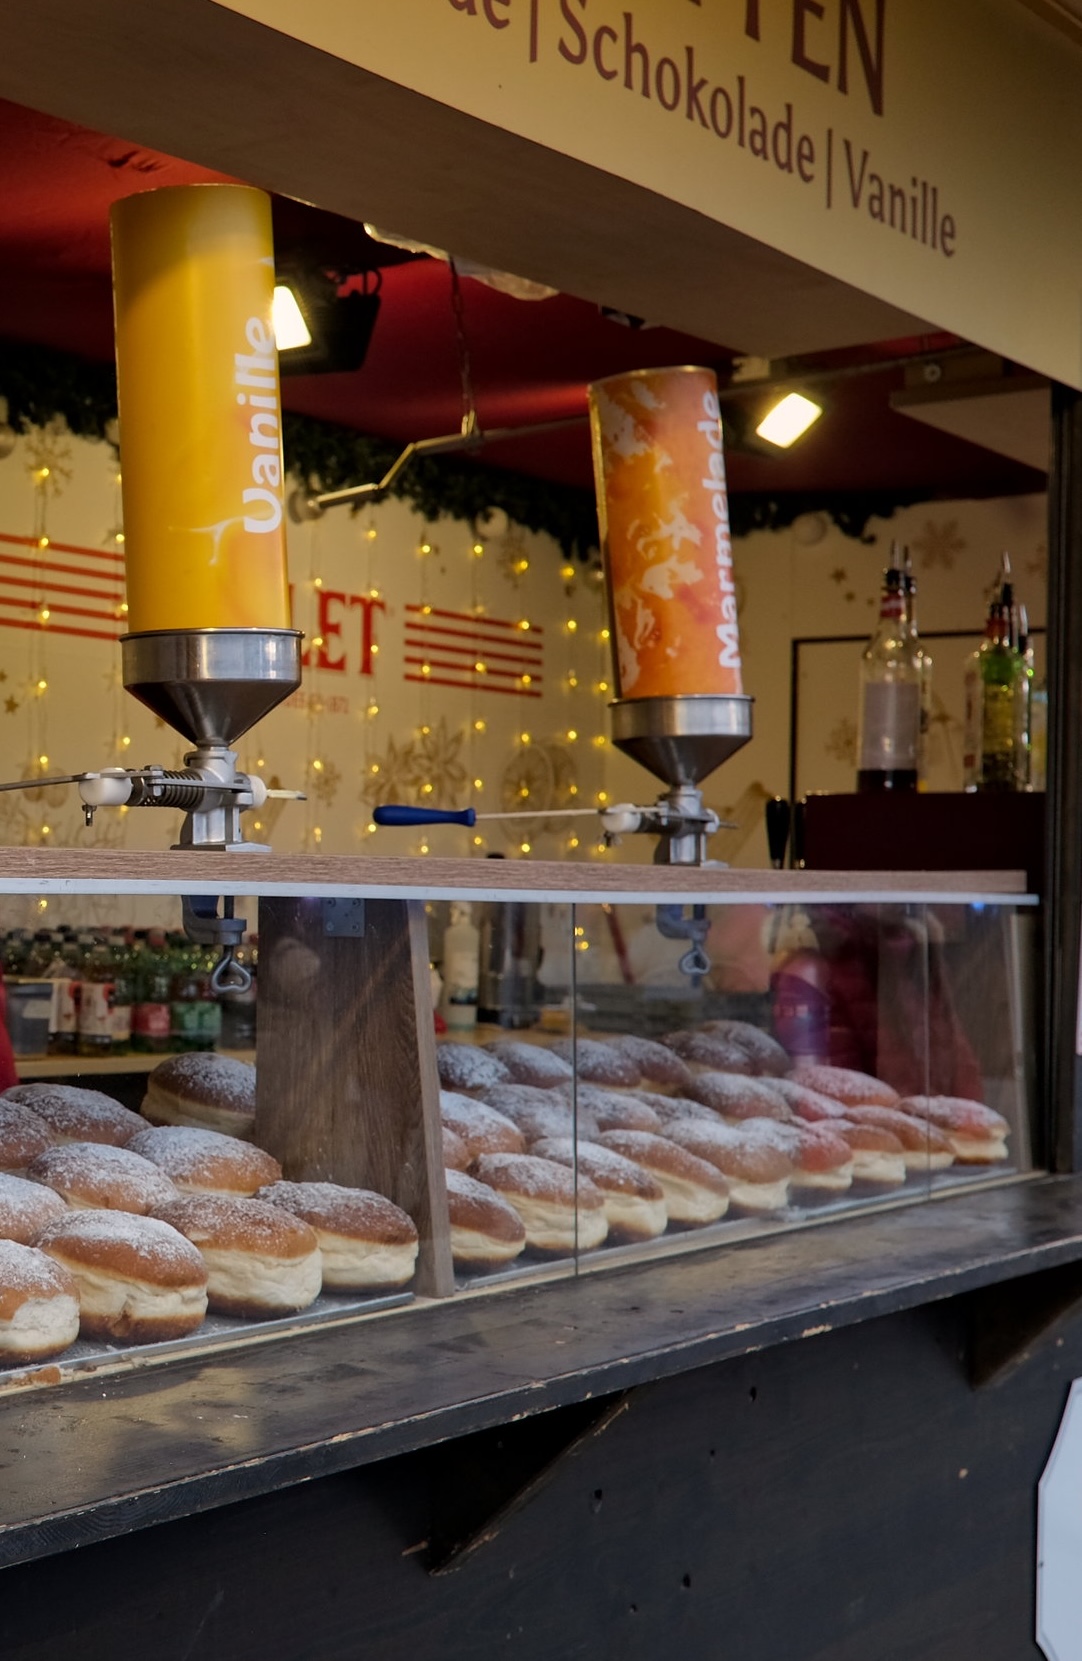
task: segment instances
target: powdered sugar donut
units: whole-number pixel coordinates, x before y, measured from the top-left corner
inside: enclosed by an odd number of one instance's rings
[[[774,1037],[749,1022],[732,1019],[721,1019],[705,1022],[701,1030],[734,1044],[747,1055],[755,1075],[782,1076],[788,1072],[792,1063],[788,1053]]]
[[[75,1281],[67,1270],[44,1253],[11,1240],[0,1240],[0,1366],[40,1362],[60,1354],[74,1342],[79,1332],[79,1306]]]
[[[211,1130],[244,1140],[250,1140],[253,1134],[256,1100],[256,1070],[250,1064],[209,1051],[175,1054],[159,1064],[149,1075],[141,1110],[144,1119],[155,1125],[188,1125]]]
[[[779,1094],[796,1117],[810,1124],[848,1117],[848,1110],[843,1103],[797,1082],[793,1079],[772,1077],[769,1082],[772,1089]]]
[[[701,1103],[682,1096],[655,1096],[636,1091],[636,1096],[650,1106],[660,1121],[660,1134],[667,1135],[669,1125],[690,1121],[716,1123],[718,1115]]]
[[[89,1143],[70,1143],[47,1149],[33,1161],[28,1169],[29,1178],[53,1190],[74,1210],[109,1210],[144,1215],[160,1204],[176,1197],[175,1185],[153,1164],[128,1148]]]
[[[751,1215],[775,1213],[785,1207],[796,1162],[788,1153],[764,1140],[747,1134],[747,1126],[735,1128],[719,1120],[709,1124],[689,1120],[668,1126],[665,1134],[681,1147],[712,1164],[728,1179],[732,1208]]]
[[[726,1213],[729,1203],[729,1186],[727,1180],[716,1167],[666,1138],[648,1133],[631,1131],[603,1132],[598,1140],[600,1145],[632,1161],[656,1180],[663,1191],[670,1225],[683,1228],[698,1227],[718,1220]]]
[[[854,1181],[874,1190],[888,1190],[901,1186],[906,1176],[906,1165],[902,1143],[891,1131],[872,1124],[862,1124],[847,1120],[830,1121],[830,1131],[845,1140],[852,1150],[854,1163],[853,1173]]]
[[[832,1197],[851,1188],[854,1172],[854,1153],[846,1141],[832,1132],[829,1124],[782,1123],[769,1119],[755,1119],[741,1127],[749,1137],[779,1149],[792,1159],[794,1167],[790,1182],[793,1197],[798,1200],[814,1197]]]
[[[700,1030],[679,1030],[664,1035],[662,1042],[685,1061],[693,1072],[703,1070],[748,1074],[753,1073],[753,1065],[746,1051],[730,1040],[719,1035]]]
[[[629,1059],[638,1069],[643,1087],[659,1093],[683,1092],[691,1074],[687,1065],[673,1049],[656,1041],[632,1034],[614,1036],[608,1041],[610,1046]]]
[[[788,1121],[793,1117],[785,1100],[773,1086],[773,1081],[731,1073],[704,1071],[695,1075],[688,1086],[688,1095],[725,1118],[736,1120],[766,1118]]]
[[[300,1182],[280,1181],[260,1190],[256,1198],[287,1210],[314,1228],[323,1257],[323,1284],[325,1289],[360,1291],[389,1290],[405,1287],[413,1277],[418,1251],[418,1233],[409,1215],[380,1194],[326,1182]]]
[[[518,1040],[498,1039],[486,1044],[485,1049],[502,1063],[512,1081],[545,1089],[572,1078],[572,1070],[568,1062],[548,1048]]]
[[[16,1173],[24,1170],[31,1160],[51,1144],[52,1138],[45,1124],[30,1108],[15,1100],[5,1096],[0,1098],[0,1172]]]
[[[67,1211],[66,1202],[54,1191],[35,1182],[4,1173],[0,1175],[0,1238],[27,1245],[33,1244],[44,1229]]]
[[[445,1170],[466,1171],[471,1163],[471,1156],[466,1143],[458,1134],[446,1125],[441,1125],[441,1135],[442,1157]]]
[[[930,1121],[895,1108],[866,1105],[847,1109],[847,1116],[856,1124],[872,1125],[890,1132],[897,1137],[902,1146],[905,1165],[908,1172],[932,1171],[949,1168],[954,1162],[955,1156],[950,1137],[944,1130]]]
[[[898,1093],[889,1085],[867,1074],[850,1069],[817,1063],[802,1063],[791,1070],[790,1077],[796,1082],[847,1105],[898,1105]]]
[[[574,1067],[576,1077],[581,1081],[609,1088],[630,1088],[639,1084],[641,1077],[639,1065],[626,1052],[622,1052],[612,1044],[594,1038],[556,1039],[551,1047],[553,1053]]]
[[[446,1176],[452,1258],[457,1267],[472,1269],[496,1269],[512,1261],[522,1253],[526,1244],[526,1228],[516,1209],[491,1187],[459,1171],[449,1170]]]
[[[473,1044],[444,1040],[437,1045],[437,1067],[441,1086],[448,1090],[469,1092],[482,1090],[486,1086],[510,1081],[511,1075],[497,1056]]]
[[[15,1101],[30,1109],[46,1127],[51,1143],[90,1142],[116,1146],[125,1146],[144,1125],[139,1117],[102,1092],[41,1081],[13,1086],[3,1097],[3,1101]]]
[[[940,1128],[947,1134],[956,1159],[962,1164],[984,1164],[1005,1161],[1008,1156],[1006,1140],[1010,1133],[1008,1122],[1000,1114],[978,1102],[959,1097],[918,1095],[906,1098],[896,1104],[905,1112]]]
[[[580,1084],[576,1092],[573,1086],[565,1084],[556,1091],[568,1102],[576,1101],[581,1119],[585,1116],[597,1130],[632,1129],[657,1132],[660,1128],[660,1121],[656,1112],[640,1092],[608,1090],[589,1084]]]
[[[139,1154],[161,1170],[182,1193],[221,1194],[236,1197],[251,1197],[260,1188],[281,1179],[281,1166],[272,1156],[251,1144],[230,1136],[196,1127],[171,1125],[146,1128],[129,1143],[129,1151]]]
[[[525,1139],[515,1123],[498,1111],[477,1100],[446,1090],[440,1090],[440,1110],[442,1124],[465,1143],[470,1162],[484,1153],[507,1152],[524,1152]]]
[[[517,1210],[525,1228],[528,1248],[544,1256],[564,1256],[577,1248],[586,1251],[602,1245],[608,1231],[603,1198],[597,1187],[583,1175],[576,1184],[572,1171],[553,1162],[528,1155],[500,1154],[482,1156],[474,1166],[477,1179],[495,1190]]]
[[[47,1228],[39,1242],[40,1248],[72,1274],[78,1288],[81,1337],[137,1343],[175,1339],[195,1330],[204,1320],[207,1306],[207,1271],[198,1250],[174,1229],[157,1219],[115,1211],[72,1210]]]
[[[655,1238],[664,1232],[668,1219],[664,1191],[654,1176],[613,1149],[594,1143],[575,1142],[568,1137],[539,1141],[534,1148],[536,1156],[573,1168],[596,1184],[602,1195],[608,1226],[608,1241],[613,1245],[641,1242]]]
[[[485,1091],[485,1101],[517,1126],[527,1146],[542,1138],[574,1135],[575,1116],[570,1102],[561,1092],[522,1085],[502,1085]],[[586,1123],[594,1128],[592,1118],[583,1110],[577,1119],[581,1130]]]
[[[158,1209],[155,1215],[182,1235],[198,1249],[208,1272],[208,1307],[214,1312],[252,1318],[264,1318],[297,1312],[309,1306],[321,1292],[322,1258],[316,1234],[309,1225],[282,1208],[255,1201],[216,1194],[187,1194],[178,1197]]]

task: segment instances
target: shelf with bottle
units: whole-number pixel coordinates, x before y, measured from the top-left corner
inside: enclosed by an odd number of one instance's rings
[[[0,943],[0,961],[10,998],[16,986],[36,985],[48,998],[49,1016],[34,1029],[9,1020],[17,1062],[54,1060],[69,1072],[110,1064],[109,1071],[138,1070],[141,1057],[152,1066],[164,1053],[221,1048],[236,1052],[252,1050],[255,1042],[255,980],[248,991],[218,996],[209,983],[216,953],[162,929],[74,929],[66,926],[55,929],[11,930]],[[255,973],[259,955],[254,937],[242,945],[237,958]]]

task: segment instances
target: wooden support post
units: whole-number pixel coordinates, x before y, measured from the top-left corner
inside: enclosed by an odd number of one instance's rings
[[[290,1180],[328,1180],[381,1192],[409,1213],[419,1229],[420,1245],[416,1290],[428,1296],[448,1296],[454,1289],[442,1161],[438,1081],[429,986],[427,934],[423,902],[398,900],[324,901],[314,897],[260,900],[260,984],[255,1140],[278,1158]]]

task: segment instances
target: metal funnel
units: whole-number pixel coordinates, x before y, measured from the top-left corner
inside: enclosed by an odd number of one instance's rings
[[[301,632],[282,629],[213,628],[142,632],[121,638],[123,684],[129,692],[182,735],[200,747],[229,746],[294,691],[301,683]]]
[[[672,788],[695,787],[752,737],[752,698],[732,695],[683,695],[679,696],[619,699],[610,704],[613,744]]]

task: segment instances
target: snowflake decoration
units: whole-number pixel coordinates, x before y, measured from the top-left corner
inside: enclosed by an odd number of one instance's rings
[[[830,574],[830,580],[840,587],[845,582],[848,580],[848,573],[846,569],[842,567],[836,567]]]
[[[457,807],[469,780],[462,754],[466,735],[464,731],[449,732],[446,720],[442,718],[435,725],[422,728],[416,739],[401,745],[391,736],[384,756],[376,756],[370,764],[360,792],[361,800],[373,806],[400,802]]]
[[[1043,581],[1047,579],[1048,565],[1048,552],[1046,544],[1040,542],[1035,549],[1033,555],[1026,561],[1026,568],[1028,572]]]
[[[435,725],[422,729],[413,748],[416,772],[415,787],[423,794],[434,797],[441,806],[457,807],[469,780],[462,754],[466,735],[463,729],[450,733],[445,719],[441,718]]]
[[[827,736],[824,746],[826,754],[840,762],[855,766],[857,759],[857,726],[850,718],[841,718]]]
[[[372,806],[385,805],[396,802],[416,800],[417,780],[415,748],[412,743],[400,747],[392,735],[388,740],[386,750],[382,756],[376,756],[370,763],[361,791],[361,799]]]
[[[913,548],[919,553],[922,566],[927,570],[940,565],[946,570],[953,569],[957,555],[965,549],[967,544],[959,534],[958,521],[953,519],[939,523],[927,520],[921,535],[913,540]]]
[[[29,460],[28,469],[40,489],[53,496],[59,496],[72,478],[72,453],[66,425],[60,417],[53,417],[44,427],[32,429],[26,436],[26,450]],[[43,470],[47,470],[42,478]]]
[[[324,806],[333,805],[341,779],[341,771],[333,761],[321,760],[318,766],[314,760],[309,764],[307,789],[309,796]]]

